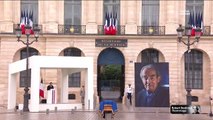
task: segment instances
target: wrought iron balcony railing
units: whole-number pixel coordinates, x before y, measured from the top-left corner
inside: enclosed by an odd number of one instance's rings
[[[86,25],[59,25],[58,28],[58,34],[86,34]],[[138,26],[137,29],[137,35],[165,35],[165,26]],[[202,35],[205,36],[211,35],[211,27],[209,26],[204,26],[202,30]],[[125,26],[123,25],[117,27],[116,35],[125,35]],[[104,25],[98,25],[98,35],[103,35],[105,34]],[[33,27],[38,26],[40,30],[40,34],[43,34],[42,25],[37,24],[33,24]],[[13,32],[15,35],[15,29],[21,24],[14,24],[13,27]],[[183,28],[186,26],[182,26]],[[184,33],[185,35],[185,30]]]
[[[58,34],[69,34],[67,35],[72,34],[86,34],[86,25],[59,25],[58,28]]]
[[[114,35],[124,35],[125,33],[125,26],[123,25],[118,25],[116,29],[116,34]],[[104,25],[98,25],[98,34],[101,35],[105,35],[106,33],[105,32]]]
[[[33,25],[32,29],[34,27],[38,27],[40,30],[39,34],[42,34],[43,33],[42,29],[42,25],[37,24],[33,24]],[[20,26],[21,28],[20,24],[13,24],[13,32],[15,35],[16,30],[14,30]]]
[[[137,34],[140,35],[165,35],[165,26],[138,26],[137,29]]]
[[[202,31],[204,36],[207,36],[211,34],[211,27],[209,26],[204,26]]]

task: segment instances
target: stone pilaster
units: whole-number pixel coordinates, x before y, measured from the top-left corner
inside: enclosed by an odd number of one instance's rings
[[[86,33],[91,34],[96,34],[97,32],[97,18],[96,20],[97,14],[97,1],[86,1],[87,6],[85,11],[87,11],[86,18],[87,16],[86,29]]]
[[[178,20],[177,22],[178,18],[179,13],[180,15],[178,8],[178,1],[165,1],[167,2],[166,11],[166,22],[165,26],[166,30],[166,34],[175,34],[177,33],[176,30],[178,26]]]
[[[0,29],[1,32],[7,32],[5,33],[12,32],[13,32],[13,17],[12,19],[13,14],[13,10],[12,5],[13,1],[4,1],[3,4],[3,11],[0,13],[3,14],[3,19],[0,23],[1,24]]]
[[[136,20],[137,16],[136,18],[137,14],[136,16],[137,12],[137,3],[134,1],[125,1],[127,2],[126,5],[126,9],[127,17],[126,15],[127,22],[125,28],[125,33],[128,34],[136,34],[137,32],[137,27]]]
[[[213,13],[208,11],[208,13],[212,13],[210,14],[211,18],[211,24],[210,22],[211,30],[211,34],[213,34]],[[213,1],[211,1],[210,5],[211,3],[211,6],[213,5]],[[213,8],[211,7],[210,10],[213,10]],[[205,14],[205,13],[204,12],[204,14]],[[205,23],[204,24],[205,26]]]
[[[43,26],[43,30],[44,28],[43,32],[50,33],[58,33],[58,19],[57,21],[58,16],[58,12],[57,3],[59,1],[44,1],[44,5],[47,6],[43,8],[43,10],[45,13],[45,18]]]

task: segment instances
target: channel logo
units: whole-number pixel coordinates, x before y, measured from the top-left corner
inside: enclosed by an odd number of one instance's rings
[[[173,114],[199,114],[201,111],[200,105],[171,105],[170,108],[170,113]]]

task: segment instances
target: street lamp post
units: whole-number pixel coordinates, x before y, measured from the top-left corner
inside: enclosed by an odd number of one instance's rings
[[[184,29],[183,29],[182,25],[179,25],[178,29],[177,27],[177,32],[178,42],[181,43],[181,42],[185,45],[187,46],[187,79],[189,79],[189,75],[190,69],[189,71],[190,61],[190,46],[196,43],[198,43],[201,35],[201,29],[198,27],[196,27],[195,32],[195,36],[193,41],[191,43],[190,39],[192,30],[192,27],[190,26],[185,27],[185,35],[187,36],[187,40],[185,43],[185,40],[183,38],[183,33]],[[192,87],[191,85],[193,84],[189,83],[190,85],[190,88],[188,85],[186,80],[185,82],[185,88],[187,93],[186,95],[186,99],[187,105],[191,105],[192,100],[191,91]],[[187,81],[189,82],[189,80]]]
[[[39,30],[38,26],[35,26],[33,30],[34,34],[34,38],[35,38],[34,40],[30,41],[29,40],[31,34],[32,28],[31,26],[27,24],[25,27],[25,29],[26,41],[20,39],[22,34],[22,29],[21,29],[19,24],[18,27],[15,29],[16,33],[16,37],[19,39],[16,41],[21,42],[25,45],[26,45],[26,54],[27,52],[26,61],[26,78],[28,79],[25,79],[24,84],[25,85],[24,92],[24,97],[23,110],[24,112],[28,112],[29,110],[29,106],[28,108],[29,102],[29,97],[30,97],[28,92],[29,92],[28,84],[29,80],[29,66],[28,68],[29,64],[28,60],[29,54],[29,45],[33,44],[33,42],[37,42],[38,41],[40,29]]]

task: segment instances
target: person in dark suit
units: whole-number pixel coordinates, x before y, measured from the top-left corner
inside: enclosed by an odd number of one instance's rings
[[[161,77],[159,73],[153,64],[150,64],[143,67],[140,72],[140,77],[144,86],[144,90],[143,88],[137,95],[137,97],[136,106],[141,107],[169,107],[169,92],[168,88],[162,87],[160,85]]]
[[[48,90],[54,89],[54,87],[52,83],[51,81],[47,87],[47,91]]]

